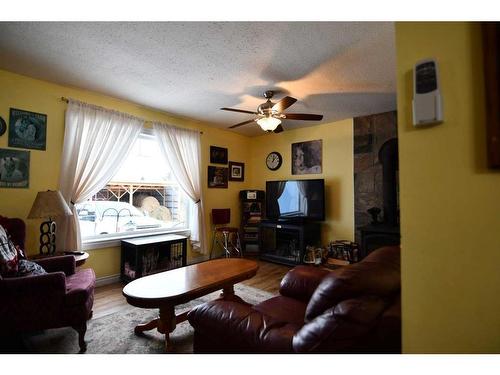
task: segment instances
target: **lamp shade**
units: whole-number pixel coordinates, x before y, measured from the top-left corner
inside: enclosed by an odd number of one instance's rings
[[[64,216],[72,216],[72,212],[59,191],[52,191],[48,190],[50,191],[38,192],[34,202],[28,216],[28,219],[45,218],[50,218]]]
[[[259,119],[258,118],[257,122],[261,128],[265,131],[273,131],[281,124],[281,120],[273,117],[264,117]]]

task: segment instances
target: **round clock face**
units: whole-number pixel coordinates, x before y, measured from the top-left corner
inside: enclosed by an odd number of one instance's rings
[[[276,152],[270,152],[266,159],[266,163],[267,167],[271,170],[275,170],[279,169],[282,163],[282,157],[280,153]]]
[[[0,117],[0,136],[4,134],[6,130],[6,124],[2,117]]]

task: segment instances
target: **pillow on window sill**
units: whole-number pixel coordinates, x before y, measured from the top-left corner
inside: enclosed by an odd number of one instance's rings
[[[8,236],[4,228],[0,225],[0,275],[3,277],[15,276],[18,271],[18,253],[14,245]]]

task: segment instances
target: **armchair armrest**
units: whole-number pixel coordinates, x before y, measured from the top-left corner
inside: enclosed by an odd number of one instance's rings
[[[65,273],[66,276],[73,275],[75,272],[76,267],[75,258],[73,255],[65,255],[61,256],[57,256],[38,259],[33,260],[45,269],[49,273],[61,271]]]
[[[308,302],[317,287],[320,283],[324,276],[326,276],[330,272],[324,269],[307,266],[297,266],[288,272],[282,280],[280,286],[279,294],[306,302]]]
[[[19,277],[0,280],[0,332],[17,332],[37,330],[49,327],[58,327],[62,319],[61,315],[66,289],[66,280],[64,272],[57,272],[42,275]]]
[[[66,292],[66,280],[64,272],[54,272],[42,275],[7,278],[2,279],[0,282],[0,298],[4,304],[6,302],[4,298],[20,299],[24,296],[41,295],[55,294],[63,296]]]

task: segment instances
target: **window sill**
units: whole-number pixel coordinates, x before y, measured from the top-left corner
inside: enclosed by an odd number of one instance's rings
[[[126,239],[138,238],[157,235],[166,234],[174,234],[183,235],[189,238],[190,234],[190,229],[168,229],[170,230],[152,231],[138,233],[122,234],[105,238],[82,240],[82,250],[86,251],[90,250],[94,250],[111,247],[117,247],[121,245],[121,240]]]

